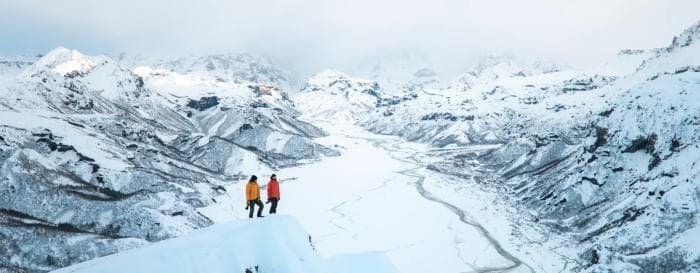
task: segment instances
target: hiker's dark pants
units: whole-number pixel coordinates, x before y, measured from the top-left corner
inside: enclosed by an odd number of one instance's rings
[[[277,198],[272,198],[270,199],[271,205],[269,213],[272,214],[276,214],[276,211],[279,199]]]
[[[257,217],[261,217],[264,206],[264,205],[260,199],[256,199],[256,200],[249,201],[249,206],[250,204],[249,211],[249,218],[253,218],[253,215],[256,204],[258,207]]]

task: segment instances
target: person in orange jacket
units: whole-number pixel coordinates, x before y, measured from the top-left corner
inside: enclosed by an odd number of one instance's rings
[[[249,208],[249,218],[253,218],[254,209],[257,204],[258,208],[257,217],[263,217],[262,213],[264,206],[260,199],[260,191],[259,186],[257,182],[257,177],[253,174],[246,186],[246,192],[247,208]]]
[[[279,182],[277,181],[275,173],[274,175],[273,173],[271,177],[266,187],[267,187],[267,203],[272,203],[270,209],[269,213],[272,214],[276,214],[277,205],[280,198]]]

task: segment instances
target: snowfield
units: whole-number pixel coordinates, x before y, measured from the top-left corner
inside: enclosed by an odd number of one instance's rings
[[[290,273],[362,272],[373,273],[398,273],[391,264],[379,254],[345,255],[324,259],[315,250],[302,226],[297,223],[294,218],[287,216],[276,216],[265,219],[247,220],[218,224],[198,230],[188,235],[155,243],[141,248],[103,257],[54,271],[52,273],[88,273],[159,272],[182,273],[205,272],[209,273],[226,272],[267,272]]]

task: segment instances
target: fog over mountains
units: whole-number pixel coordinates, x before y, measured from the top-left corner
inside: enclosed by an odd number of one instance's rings
[[[234,52],[270,56],[278,63],[299,74],[302,79],[325,68],[333,68],[353,74],[356,67],[365,65],[380,56],[397,55],[396,50],[427,56],[438,72],[448,80],[472,67],[481,56],[488,54],[511,54],[528,62],[539,60],[567,64],[580,68],[590,68],[608,60],[623,48],[656,48],[665,46],[666,40],[696,21],[700,3],[692,0],[631,2],[598,0],[569,2],[550,0],[457,1],[453,0],[421,1],[386,0],[381,2],[366,0],[330,2],[319,0],[296,2],[277,0],[259,2],[206,0],[176,5],[167,0],[139,1],[129,0],[86,4],[82,1],[70,0],[54,3],[34,1],[0,1],[0,8],[8,14],[0,19],[0,32],[9,43],[0,44],[0,54],[12,55],[45,53],[58,46],[80,50],[83,54],[94,55],[124,52],[171,59],[192,55],[196,56]]]

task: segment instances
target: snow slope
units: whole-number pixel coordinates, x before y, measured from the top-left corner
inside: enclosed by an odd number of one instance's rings
[[[397,272],[389,262],[380,254],[345,255],[324,259],[315,251],[309,236],[293,217],[286,216],[276,216],[263,219],[247,220],[218,224],[198,230],[188,235],[155,243],[141,248],[99,258],[60,269],[52,272],[57,273],[70,272],[77,273],[86,272],[117,273],[162,272],[179,273],[206,272],[210,273],[225,272],[296,273],[347,272],[392,273]]]

